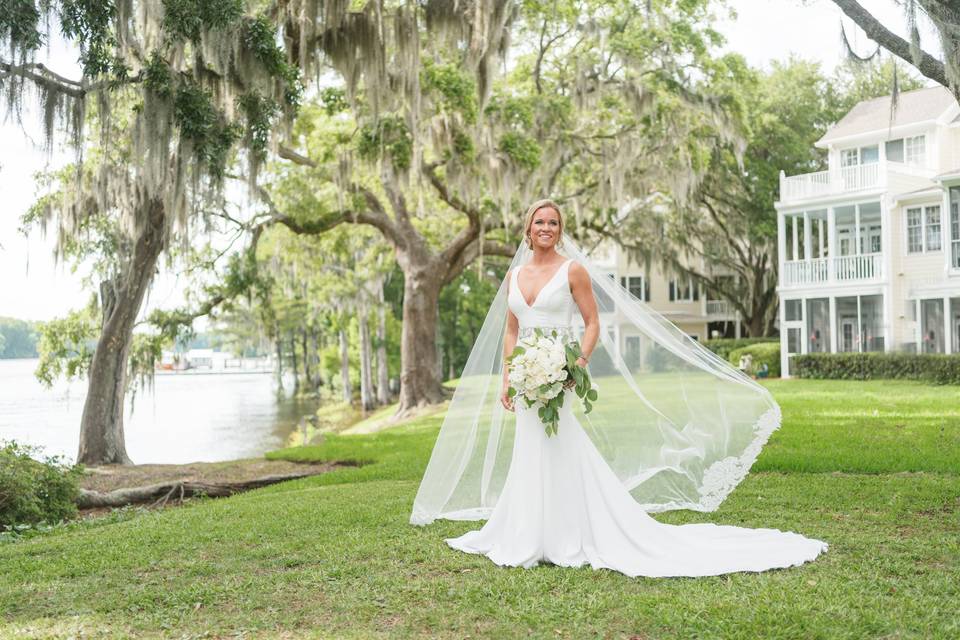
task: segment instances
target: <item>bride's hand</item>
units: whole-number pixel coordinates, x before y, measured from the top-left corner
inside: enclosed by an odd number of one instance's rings
[[[500,397],[502,405],[509,411],[514,411],[514,403],[513,399],[509,397],[508,392],[508,387],[504,387],[502,390],[501,397]]]

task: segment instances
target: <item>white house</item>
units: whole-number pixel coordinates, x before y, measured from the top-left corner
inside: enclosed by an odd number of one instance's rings
[[[828,170],[787,177],[781,173],[780,200],[776,203],[779,246],[779,286],[782,371],[788,376],[789,355],[824,352],[901,351],[937,353],[960,353],[960,107],[947,89],[940,86],[901,93],[892,119],[890,96],[860,102],[815,144],[828,151]]]
[[[687,277],[666,272],[656,264],[652,264],[649,270],[631,259],[616,243],[606,242],[590,251],[591,261],[610,277],[617,280],[634,295],[680,328],[685,333],[698,341],[721,337],[742,337],[743,327],[739,315],[727,301],[713,299]],[[610,320],[611,341],[619,350],[626,365],[632,369],[641,367],[646,347],[640,335],[626,319],[602,290],[595,290],[600,312]]]

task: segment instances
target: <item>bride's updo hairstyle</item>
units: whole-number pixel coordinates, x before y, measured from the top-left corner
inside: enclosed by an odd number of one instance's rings
[[[524,240],[529,248],[532,249],[533,245],[531,236],[530,236],[532,224],[534,216],[539,209],[547,207],[551,208],[557,212],[559,223],[559,234],[557,240],[556,247],[562,246],[562,239],[564,227],[563,215],[558,205],[553,201],[549,199],[540,199],[531,204],[526,213],[524,227]]]

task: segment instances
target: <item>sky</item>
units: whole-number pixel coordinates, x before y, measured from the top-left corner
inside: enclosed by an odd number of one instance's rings
[[[28,114],[23,127],[11,122],[0,122],[0,315],[32,320],[48,320],[83,306],[91,294],[81,286],[81,273],[71,273],[68,265],[53,263],[54,230],[45,238],[37,231],[26,237],[18,231],[20,218],[37,196],[33,175],[47,167],[57,167],[70,159],[68,155],[55,153],[50,158],[35,146],[40,140],[39,129]],[[771,60],[782,60],[793,54],[820,62],[825,71],[832,71],[845,57],[840,34],[841,21],[845,24],[855,50],[864,55],[873,52],[874,46],[830,0],[728,0],[728,5],[736,11],[736,18],[723,18],[716,27],[727,39],[726,50],[741,53],[753,67],[769,68]],[[162,271],[153,286],[141,316],[156,308],[170,308],[183,303],[184,278]],[[861,4],[886,25],[902,35],[906,33],[904,16],[893,0],[861,0]],[[80,78],[73,52],[61,47],[53,50],[43,62],[64,76]],[[920,25],[924,48],[937,55],[939,51],[928,25]]]

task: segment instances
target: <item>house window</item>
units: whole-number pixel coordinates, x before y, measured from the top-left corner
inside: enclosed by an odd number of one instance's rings
[[[952,268],[956,269],[960,269],[960,187],[950,187],[950,237],[951,241],[950,245],[951,256],[950,263]]]
[[[859,148],[854,148],[852,149],[847,149],[841,150],[841,166],[844,167],[853,166],[859,164]]]
[[[941,248],[941,226],[940,205],[931,206],[925,207],[925,220],[924,225],[925,227],[926,251],[939,251]]]
[[[634,296],[640,300],[648,303],[650,299],[649,284],[644,276],[626,276],[621,278],[621,285],[625,288]]]
[[[681,277],[672,278],[669,282],[669,300],[672,302],[692,302],[699,299],[698,287],[694,283],[691,277]]]
[[[925,164],[925,136],[921,135],[904,139],[904,147],[905,163],[910,164],[922,165]]]
[[[869,146],[841,150],[841,167],[870,164],[879,162],[879,145],[871,145]]]
[[[802,300],[798,299],[789,299],[784,301],[785,307],[785,321],[802,321]]]
[[[922,216],[922,209],[918,207],[907,209],[907,243],[908,253],[918,253],[923,251]]]
[[[942,247],[941,238],[941,217],[939,204],[925,207],[911,207],[906,210],[907,224],[907,253],[916,253],[940,251]]]
[[[902,162],[904,161],[904,142],[902,138],[894,140],[888,141],[885,144],[885,153],[887,161]]]

